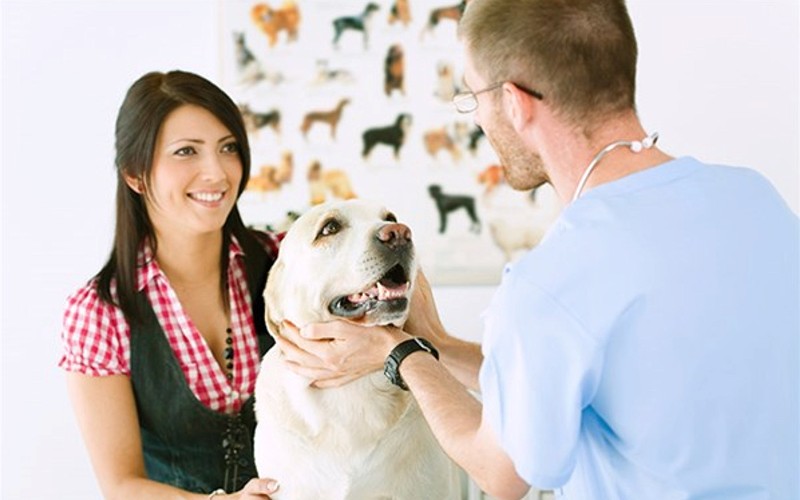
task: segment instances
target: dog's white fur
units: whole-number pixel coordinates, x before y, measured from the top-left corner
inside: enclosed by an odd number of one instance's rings
[[[442,451],[426,423],[412,395],[390,384],[380,370],[337,388],[317,389],[309,387],[309,381],[289,370],[282,361],[279,349],[274,347],[264,356],[255,389],[257,425],[255,437],[255,459],[260,475],[277,479],[282,486],[273,499],[308,500],[433,499],[444,500],[461,498],[458,469]],[[416,269],[412,245],[404,255],[382,249],[377,233],[382,227],[392,224],[390,214],[381,207],[359,199],[320,205],[303,214],[291,227],[282,243],[280,254],[270,273],[265,293],[267,323],[274,336],[281,321],[288,320],[297,326],[334,319],[328,305],[337,298],[370,289],[387,271],[400,261],[410,282],[405,298],[410,298]],[[358,322],[365,324],[403,324],[408,314],[407,303],[398,311],[388,311],[386,305],[378,305]],[[320,232],[332,220],[339,229],[326,236],[320,236]]]

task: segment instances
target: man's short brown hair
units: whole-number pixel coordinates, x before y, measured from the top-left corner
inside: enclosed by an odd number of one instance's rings
[[[606,116],[635,108],[635,82],[637,46],[632,24],[623,0],[470,0],[459,24],[459,36],[469,51],[475,68],[489,82],[510,81],[540,91],[548,103],[569,121],[577,125],[592,128],[592,123]]]

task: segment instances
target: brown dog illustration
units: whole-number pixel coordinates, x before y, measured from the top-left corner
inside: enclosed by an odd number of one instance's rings
[[[274,47],[277,42],[280,31],[287,31],[287,41],[291,42],[297,40],[298,29],[301,17],[300,12],[294,0],[286,0],[280,8],[274,9],[265,3],[259,3],[254,5],[251,10],[251,19],[256,26],[267,36],[270,47]]]
[[[451,20],[457,23],[460,19],[468,1],[463,0],[458,3],[453,5],[447,5],[442,7],[431,9],[429,16],[428,21],[422,32],[419,39],[423,39],[426,34],[431,34],[441,20]]]
[[[461,153],[460,149],[453,138],[447,131],[446,127],[442,126],[440,128],[429,130],[423,134],[423,140],[426,151],[431,157],[435,159],[441,150],[446,150],[450,155],[454,162],[459,162],[461,158]]]
[[[348,98],[342,98],[334,109],[327,111],[313,111],[306,114],[303,119],[301,126],[301,131],[304,137],[307,138],[307,134],[314,123],[319,122],[329,125],[331,138],[335,140],[336,136],[336,129],[341,118],[342,112],[345,106],[351,102]]]
[[[406,27],[411,23],[411,16],[409,4],[409,0],[396,0],[391,7],[388,19],[388,23],[391,25],[396,22],[400,22]]]
[[[404,84],[404,55],[402,46],[398,44],[393,44],[388,50],[385,60],[385,70],[384,91],[387,97],[391,94],[393,90],[399,90],[401,94],[405,95]]]

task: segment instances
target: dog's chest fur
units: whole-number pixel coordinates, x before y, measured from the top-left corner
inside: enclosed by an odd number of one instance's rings
[[[308,387],[308,381],[288,370],[279,358],[280,352],[274,348],[263,359],[256,393],[256,413],[258,420],[255,443],[256,462],[260,476],[279,478],[281,488],[274,500],[314,500],[322,498],[333,500],[406,499],[434,498],[441,499],[458,498],[455,487],[458,477],[452,464],[438,446],[411,394],[391,385],[379,371],[340,387],[321,390]]]

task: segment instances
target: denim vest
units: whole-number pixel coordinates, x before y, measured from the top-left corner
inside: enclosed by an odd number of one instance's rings
[[[239,491],[251,478],[258,477],[253,454],[253,436],[255,424],[253,395],[246,401],[238,414],[228,415],[211,410],[202,404],[192,392],[154,312],[142,292],[139,297],[144,315],[143,321],[136,325],[131,325],[131,377],[138,414],[146,469],[149,478],[193,492],[206,493],[222,487],[228,492]],[[252,311],[262,357],[275,344],[265,325],[263,291],[272,261],[257,241],[240,238],[240,243],[245,253],[246,276],[251,297]]]

